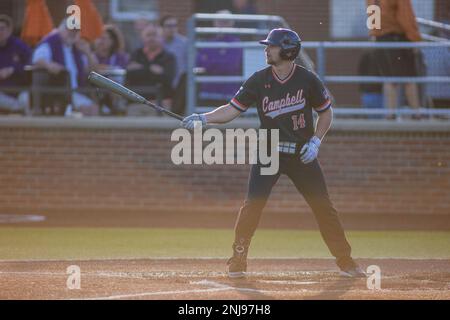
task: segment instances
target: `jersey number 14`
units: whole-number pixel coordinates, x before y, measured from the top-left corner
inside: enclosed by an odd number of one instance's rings
[[[295,131],[300,129],[301,128],[305,128],[305,122],[304,115],[303,113],[299,115],[294,115],[292,116],[293,124],[293,130]]]

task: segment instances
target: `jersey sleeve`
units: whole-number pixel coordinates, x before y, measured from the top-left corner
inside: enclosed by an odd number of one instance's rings
[[[230,102],[230,105],[239,111],[244,112],[257,100],[257,77],[255,73],[243,84]]]
[[[327,110],[331,107],[331,100],[327,89],[320,79],[314,74],[312,74],[309,92],[308,100],[310,105],[315,111],[319,113],[323,112]]]

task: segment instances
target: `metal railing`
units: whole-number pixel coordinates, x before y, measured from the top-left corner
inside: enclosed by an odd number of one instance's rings
[[[360,84],[365,83],[450,83],[450,76],[391,77],[375,76],[337,75],[327,74],[327,50],[332,49],[387,49],[394,49],[450,48],[450,41],[440,38],[438,42],[383,42],[361,41],[342,41],[302,42],[302,48],[315,50],[316,58],[316,67],[315,71],[325,83],[356,83]],[[267,19],[279,22],[282,26],[287,27],[286,23],[281,17],[271,16],[259,16],[216,14],[196,14],[188,22],[189,39],[188,62],[188,70],[195,70],[195,61],[197,49],[206,48],[261,48],[257,41],[224,42],[198,41],[199,35],[221,32],[240,34],[250,34],[254,35],[267,34],[269,30],[244,29],[240,31],[236,28],[206,28],[196,27],[195,22],[200,21],[223,20],[248,21],[263,21]],[[230,76],[217,76],[199,75],[189,71],[188,76],[187,97],[187,113],[210,110],[213,107],[197,106],[196,85],[202,83],[243,83],[246,79],[244,75]],[[393,111],[387,109],[375,110],[339,107],[335,109],[337,114],[348,115],[375,114],[389,114]],[[446,30],[450,30],[448,25],[418,18],[420,23]],[[448,116],[450,110],[434,110],[422,108],[418,111],[431,115],[440,114]],[[414,113],[415,111],[400,108],[395,112],[400,115]],[[255,114],[256,110],[249,109],[248,114]]]
[[[417,16],[416,20],[419,25],[421,25],[431,27],[437,29],[443,30],[450,31],[450,25],[444,23],[426,19],[418,17]]]
[[[224,42],[212,42],[198,41],[198,38],[205,35],[221,33],[252,36],[266,36],[270,30],[269,28],[239,28],[227,27],[223,28],[215,27],[205,27],[197,26],[197,23],[219,21],[250,22],[276,25],[280,27],[288,27],[286,22],[281,16],[265,15],[246,15],[224,14],[216,14],[196,13],[188,20],[187,25],[188,40],[189,45],[188,50],[187,99],[186,114],[194,113],[197,108],[197,97],[196,93],[197,83],[204,82],[242,82],[245,78],[241,76],[225,77],[197,76],[195,72],[196,68],[196,63],[197,49],[202,48],[250,48],[255,46],[256,42],[238,42],[234,43]]]
[[[25,71],[31,74],[30,85],[24,86],[10,86],[1,88],[1,92],[8,94],[19,94],[23,92],[28,92],[28,105],[24,111],[27,116],[41,115],[43,111],[47,106],[43,105],[42,100],[43,96],[51,94],[56,96],[57,94],[66,96],[68,101],[68,105],[72,105],[73,103],[71,96],[74,93],[79,93],[91,98],[98,104],[105,97],[102,95],[109,92],[103,89],[96,88],[88,84],[85,86],[73,88],[69,85],[53,85],[42,83],[40,82],[44,79],[34,79],[32,74],[39,73],[50,75],[45,69],[36,68],[30,65],[25,67]],[[158,104],[161,104],[163,99],[160,84],[154,85],[139,85],[127,86],[132,90],[144,95],[153,95]],[[125,80],[127,73],[126,69],[110,69],[112,70],[101,71],[102,75],[109,77],[122,84]],[[68,78],[66,81],[70,81]]]
[[[359,49],[363,48],[378,49],[420,48],[450,48],[450,41],[440,42],[417,42],[413,43],[397,42],[365,42],[361,41],[351,42],[334,42],[327,41],[323,42],[302,42],[303,48],[312,49],[316,49],[316,71],[320,78],[326,83],[429,83],[450,83],[450,76],[432,76],[410,77],[394,77],[372,76],[338,75],[327,75],[326,64],[327,64],[326,53],[326,49]],[[192,74],[191,83],[228,83],[243,82],[246,80],[244,76],[199,76]],[[257,42],[240,42],[236,43],[216,42],[196,42],[195,48],[261,48]],[[386,114],[392,111],[385,109],[377,111],[370,111],[363,109],[359,110],[354,108],[339,108],[338,114],[349,115],[353,114],[358,115],[376,113],[382,113]],[[431,114],[440,114],[449,115],[449,110],[433,110],[421,108],[419,112]],[[191,95],[189,110],[193,112],[196,108],[195,101]],[[407,114],[412,112],[409,110],[403,110],[399,109],[397,114]],[[212,109],[200,106],[198,110],[204,111]],[[188,89],[194,94],[195,85]],[[249,110],[251,115],[257,112],[255,110]]]

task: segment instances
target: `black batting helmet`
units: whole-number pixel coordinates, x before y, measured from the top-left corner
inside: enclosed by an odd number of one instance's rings
[[[278,28],[270,31],[266,39],[258,42],[265,45],[272,45],[281,46],[280,57],[285,60],[295,60],[299,53],[301,48],[301,40],[297,33],[289,29],[282,28]]]

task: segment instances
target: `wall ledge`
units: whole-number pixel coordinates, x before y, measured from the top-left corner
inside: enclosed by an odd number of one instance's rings
[[[179,128],[180,121],[165,117],[134,117],[116,118],[100,117],[82,118],[78,119],[74,118],[54,117],[22,117],[9,116],[5,117],[0,117],[0,128],[45,128],[52,129],[56,128],[63,129],[174,129]],[[372,120],[353,120],[335,119],[333,123],[331,131],[342,131],[347,132],[351,131],[374,132],[450,132],[450,122],[441,120],[423,120],[419,121],[407,120],[402,121]],[[219,128],[256,128],[259,124],[259,120],[253,119],[240,118],[224,125],[213,126]]]

